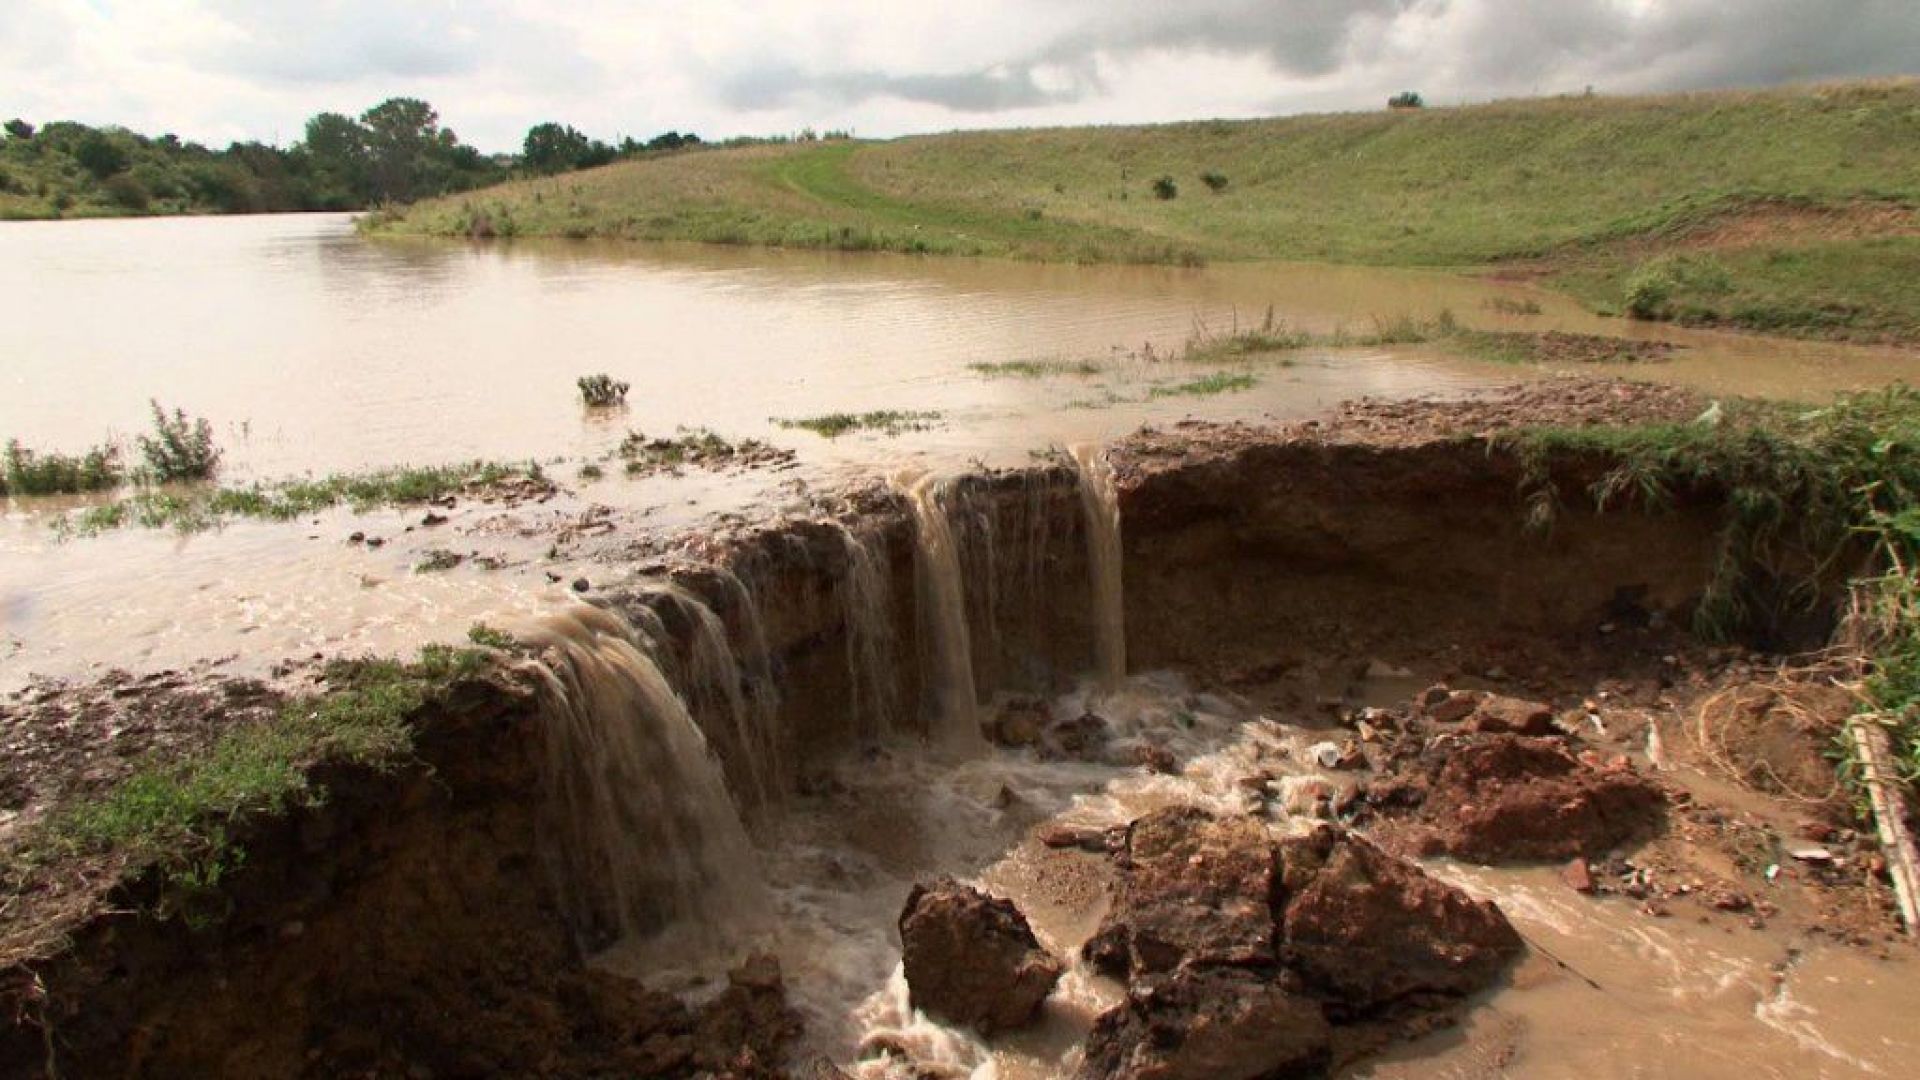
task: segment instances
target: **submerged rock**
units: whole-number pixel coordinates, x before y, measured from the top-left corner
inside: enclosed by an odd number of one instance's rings
[[[1492,983],[1524,946],[1498,907],[1473,899],[1346,830],[1324,825],[1303,836],[1276,839],[1260,821],[1184,807],[1162,810],[1134,822],[1117,857],[1119,874],[1110,911],[1083,954],[1099,970],[1128,983],[1128,1001],[1102,1016],[1089,1040],[1083,1078],[1262,1078],[1318,1072],[1329,1066],[1335,1025],[1382,1023],[1410,1011],[1454,1002]]]
[[[904,970],[913,1007],[950,1022],[968,1026],[984,1034],[1023,1026],[1031,1020],[1063,972],[1061,963],[1041,948],[1028,923],[1012,902],[991,896],[949,878],[914,886],[900,918]]]

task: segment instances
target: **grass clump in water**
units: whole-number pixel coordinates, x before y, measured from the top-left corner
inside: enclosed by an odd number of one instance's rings
[[[1052,376],[1093,376],[1101,373],[1102,367],[1090,361],[1048,360],[1018,360],[1002,362],[980,362],[969,364],[969,370],[988,378],[1001,378],[1006,377],[1036,379]]]
[[[142,479],[155,483],[180,483],[204,481],[213,478],[224,452],[215,444],[211,423],[204,418],[193,418],[177,407],[170,416],[157,400],[150,400],[153,422],[153,434],[140,436],[139,447],[146,463]]]
[[[92,448],[79,455],[32,451],[17,440],[8,440],[4,453],[4,462],[0,462],[0,497],[12,497],[83,493],[110,489],[118,486],[126,479],[118,448],[110,444]]]
[[[774,418],[772,422],[783,428],[807,430],[826,438],[832,439],[854,431],[877,431],[894,437],[904,432],[928,430],[942,419],[942,413],[935,411],[878,410],[861,413],[839,412],[801,418]]]
[[[1250,389],[1259,383],[1255,377],[1246,373],[1216,372],[1201,378],[1178,384],[1155,386],[1150,389],[1149,397],[1153,399],[1172,397],[1201,397],[1240,392]]]
[[[607,408],[622,405],[631,386],[626,382],[615,380],[605,372],[579,377],[576,383],[583,402],[588,408]]]

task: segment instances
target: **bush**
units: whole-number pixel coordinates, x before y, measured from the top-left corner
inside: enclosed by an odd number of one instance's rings
[[[132,175],[122,173],[113,176],[106,181],[104,186],[109,197],[119,206],[135,212],[144,212],[150,207],[150,194],[144,185]]]
[[[628,383],[615,380],[604,372],[578,378],[577,385],[585,405],[592,408],[612,407],[623,403],[630,387]]]
[[[1210,190],[1216,193],[1223,191],[1229,185],[1229,180],[1223,173],[1211,170],[1201,174],[1201,180]]]
[[[211,423],[204,418],[191,418],[180,409],[175,409],[171,415],[155,400],[150,400],[154,423],[154,435],[140,437],[139,445],[146,464],[145,480],[161,483],[205,480],[211,478],[217,470],[222,452],[214,443]]]
[[[1648,264],[1636,270],[1626,283],[1626,310],[1632,318],[1647,320],[1658,320],[1669,317],[1671,299],[1677,283],[1665,265]]]
[[[1173,177],[1164,174],[1153,182],[1152,189],[1155,196],[1162,200],[1172,200],[1178,196],[1178,187]]]
[[[1412,91],[1404,91],[1391,96],[1388,101],[1388,107],[1392,109],[1418,109],[1424,107],[1424,99],[1420,93]]]

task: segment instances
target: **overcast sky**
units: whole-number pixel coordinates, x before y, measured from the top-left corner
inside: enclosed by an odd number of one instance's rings
[[[1392,91],[1415,88],[1435,104],[1583,90],[1615,93],[1767,84],[1781,81],[1910,73],[1920,66],[1920,0],[927,0],[21,0],[0,0],[0,115],[110,123],[222,144],[231,139],[298,140],[305,118],[320,110],[356,113],[390,95],[426,97],[463,139],[488,151],[515,149],[531,123],[559,119],[603,138],[693,129],[707,138],[842,127],[871,137],[956,128],[1175,120],[1379,107]]]

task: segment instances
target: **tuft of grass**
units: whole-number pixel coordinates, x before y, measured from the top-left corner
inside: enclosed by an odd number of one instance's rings
[[[188,906],[242,864],[243,851],[233,834],[233,825],[251,815],[272,815],[323,801],[327,793],[313,781],[313,767],[325,761],[385,770],[397,767],[412,757],[412,718],[432,700],[444,696],[454,683],[481,675],[489,659],[479,650],[429,645],[413,663],[374,658],[331,662],[326,669],[327,692],[286,703],[275,720],[229,731],[203,751],[180,758],[150,760],[109,791],[65,807],[50,818],[34,847],[37,858],[69,854],[115,857],[135,872],[151,868],[159,872],[175,904]]]
[[[476,622],[469,627],[467,638],[475,646],[505,651],[518,647],[519,643],[517,639],[507,632],[493,627],[484,622]]]
[[[0,463],[0,497],[16,497],[83,493],[110,489],[119,486],[125,478],[118,447],[110,444],[92,448],[78,455],[33,451],[16,440],[9,440],[5,446],[4,461]]]
[[[1002,362],[981,362],[969,364],[969,369],[988,378],[1010,377],[1036,379],[1052,376],[1093,376],[1101,373],[1102,367],[1090,361],[1046,360],[1017,360]]]
[[[1216,372],[1200,378],[1179,384],[1154,386],[1149,390],[1149,397],[1153,399],[1172,397],[1202,397],[1246,391],[1257,385],[1258,380],[1250,374],[1230,372]]]
[[[839,412],[800,418],[773,418],[772,422],[785,429],[804,429],[830,439],[855,431],[877,431],[894,437],[904,432],[930,429],[942,419],[942,413],[935,411],[878,410],[861,413]]]

